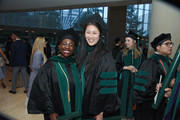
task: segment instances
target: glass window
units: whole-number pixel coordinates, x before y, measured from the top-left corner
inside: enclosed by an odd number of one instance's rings
[[[87,12],[87,8],[81,9],[83,10],[83,12]]]
[[[145,4],[141,4],[137,6],[139,6],[139,9],[143,9],[144,5]]]
[[[134,8],[137,8],[138,6],[139,5],[134,5]],[[133,6],[132,4],[131,6]],[[129,4],[129,6],[130,6],[130,5]]]
[[[138,4],[136,5],[131,5],[127,6],[126,24],[126,33],[130,30],[131,30],[137,33],[141,36],[143,36],[148,37],[149,33],[150,18],[151,12],[151,6],[153,5],[149,4]]]
[[[145,4],[145,10],[149,10],[150,4]]]
[[[143,16],[143,10],[141,9],[139,9],[138,14],[138,18],[139,22],[142,22],[143,18],[144,14]]]
[[[149,23],[149,11],[145,11],[144,18],[144,23]]]
[[[0,25],[20,26],[27,27],[43,28],[54,29],[67,29],[74,26],[74,25],[76,26],[75,29],[78,30],[80,29],[79,25],[81,22],[80,18],[81,19],[82,19],[87,16],[97,12],[99,12],[99,13],[105,21],[107,24],[108,8],[109,7],[95,7],[91,8],[87,8],[71,9],[60,10],[48,11],[42,11],[30,12],[12,13],[5,13],[7,14],[0,13]]]

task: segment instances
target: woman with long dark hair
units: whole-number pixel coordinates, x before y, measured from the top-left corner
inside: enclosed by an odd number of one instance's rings
[[[82,110],[82,118],[89,119],[94,118],[97,120],[101,120],[103,119],[103,115],[108,116],[118,109],[120,104],[119,101],[117,93],[117,75],[114,60],[111,54],[106,48],[104,44],[101,39],[102,31],[100,23],[99,23],[95,20],[89,20],[85,26],[84,31],[78,53],[76,59],[76,63],[80,72],[82,83],[82,93],[83,97]]]

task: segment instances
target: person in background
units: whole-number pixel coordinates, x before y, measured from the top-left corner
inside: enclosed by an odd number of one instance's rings
[[[8,60],[9,62],[10,60],[10,51],[12,42],[13,42],[10,36],[9,35],[5,48],[5,54]],[[13,80],[10,80],[12,79],[8,80],[10,82]],[[9,63],[6,65],[9,66]],[[11,72],[12,72],[11,68],[10,71]]]
[[[58,45],[60,44],[60,41],[57,41],[55,48],[55,55],[58,55],[59,53],[59,49]]]
[[[28,89],[28,77],[26,68],[27,66],[27,61],[26,57],[27,53],[27,45],[22,41],[24,40],[20,39],[20,33],[19,31],[15,31],[11,34],[11,38],[13,42],[14,41],[11,45],[10,56],[10,64],[9,64],[12,68],[12,83],[11,90],[9,90],[9,93],[16,94],[16,86],[17,76],[20,71],[21,73],[21,74],[23,78],[25,86],[25,87],[24,93],[27,93]]]
[[[2,50],[0,46],[0,76],[1,86],[4,88],[6,88],[6,86],[3,79],[5,78],[5,64],[8,64],[9,62],[6,56]],[[5,61],[4,62],[4,60],[5,60]]]
[[[121,52],[124,47],[123,45],[123,41],[119,39],[121,38],[117,37],[116,37],[114,41],[115,45],[115,46],[112,50],[112,55],[114,59],[116,59],[116,55],[117,56],[119,52]]]
[[[47,38],[46,42],[45,53],[48,60],[51,56],[51,47],[49,41],[49,39],[47,37],[46,40]]]
[[[135,120],[162,120],[166,106],[167,102],[167,98],[165,96],[159,105],[158,109],[154,109],[153,110],[152,105],[155,101],[154,99],[157,91],[160,86],[158,83],[162,83],[166,75],[172,60],[168,57],[172,52],[173,43],[172,43],[171,39],[171,35],[170,33],[164,34],[166,33],[163,33],[158,36],[154,38],[154,39],[151,43],[151,47],[155,50],[155,54],[153,54],[147,59],[143,62],[136,76],[134,88],[134,100],[137,105],[136,111],[135,114]],[[174,83],[175,79],[172,79],[170,84],[169,87],[172,87]]]
[[[139,50],[142,55],[143,53],[143,47],[142,43],[139,43]]]
[[[5,54],[9,62],[10,58],[10,50],[12,41],[11,37],[8,37],[8,38],[5,48]]]
[[[30,74],[30,69],[29,64],[30,66],[30,60],[32,49],[32,47],[30,43],[29,44],[29,39],[28,38],[24,38],[24,43],[27,44],[28,48],[26,57],[27,61],[27,72],[29,76]]]
[[[119,95],[121,99],[122,104],[121,105],[120,114],[122,117],[123,118],[129,119],[133,119],[134,115],[134,111],[133,108],[134,104],[133,99],[133,87],[135,79],[135,73],[137,73],[140,66],[143,60],[144,59],[142,54],[140,52],[137,47],[137,43],[139,39],[139,36],[135,33],[133,31],[129,31],[125,38],[125,48],[123,52],[117,55],[117,60],[116,65],[119,77],[119,81],[118,88]]]
[[[75,58],[74,53],[76,49],[79,39],[79,35],[75,32],[73,28],[72,28],[63,32],[62,36],[59,36],[59,48],[60,54],[56,56],[51,57],[39,70],[34,80],[29,97],[28,104],[28,113],[31,114],[44,114],[44,119],[47,120],[61,120],[64,115],[70,115],[74,113],[72,112],[78,113],[76,112],[81,112],[81,105],[82,101],[81,90],[81,83],[78,71],[74,63],[75,63]]]
[[[76,61],[77,66],[81,76],[82,84],[82,93],[83,97],[82,108],[82,119],[90,119],[103,120],[103,116],[107,116],[111,114],[115,111],[120,108],[120,103],[119,98],[117,92],[117,74],[114,60],[110,51],[108,51],[101,39],[102,31],[101,25],[100,24],[97,19],[89,19],[84,28],[84,32],[81,41],[79,49],[77,54]]]
[[[43,37],[37,37],[34,42],[32,49],[32,53],[30,59],[30,65],[31,71],[29,80],[29,84],[27,96],[28,98],[29,96],[31,89],[34,79],[35,78],[37,73],[40,68],[47,60],[45,53],[44,54],[44,49],[46,46],[45,38]]]

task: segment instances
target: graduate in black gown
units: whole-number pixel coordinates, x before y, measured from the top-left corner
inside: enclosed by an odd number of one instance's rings
[[[167,106],[165,111],[164,118],[163,120],[180,120],[180,113],[179,115],[180,111],[180,70],[177,74],[176,80],[174,85],[172,91],[170,98],[169,98]]]
[[[117,74],[115,65],[114,60],[110,52],[106,48],[104,44],[101,39],[102,32],[102,28],[100,23],[99,23],[98,19],[88,19],[86,26],[85,24],[84,32],[76,59],[78,67],[79,72],[80,71],[82,83],[82,93],[83,97],[82,110],[82,118],[85,119],[91,119],[102,120],[104,116],[108,116],[118,109],[120,107],[120,103],[117,92]]]
[[[162,83],[166,75],[172,60],[168,57],[172,52],[173,42],[172,44],[171,38],[171,34],[169,33],[166,34],[162,33],[154,39],[151,43],[151,45],[154,49],[155,50],[155,54],[151,55],[148,59],[143,62],[136,76],[134,88],[134,98],[136,105],[137,103],[137,108],[135,114],[135,120],[162,120],[163,118],[164,112],[166,107],[167,99],[168,98],[164,97],[159,106],[158,109],[154,109],[153,110],[152,105],[155,101],[155,97],[157,90],[157,84],[159,87],[159,83]],[[172,79],[170,84],[169,87],[172,87],[174,83],[175,79]]]
[[[61,37],[59,46],[60,54],[56,56],[51,57],[39,70],[32,86],[32,87],[28,103],[28,113],[31,114],[44,114],[44,119],[47,120],[53,120],[62,119],[63,115],[71,115],[75,112],[78,113],[79,111],[79,116],[81,116],[81,105],[82,101],[81,92],[81,84],[79,75],[76,67],[75,64],[74,52],[78,43],[78,36],[74,30],[73,29],[69,29],[64,32],[62,37]]]
[[[120,79],[119,81],[118,90],[121,100],[122,105],[121,106],[120,111],[120,115],[124,118],[133,119],[134,114],[133,105],[134,107],[133,94],[133,87],[135,79],[135,73],[137,73],[140,66],[142,62],[144,57],[143,56],[138,49],[137,43],[139,42],[140,38],[137,34],[132,31],[129,31],[125,38],[125,49],[117,55],[117,59],[116,66],[119,73],[120,73],[119,78]]]
[[[124,48],[124,42],[122,40],[121,41],[119,37],[116,37],[114,41],[115,45],[112,50],[112,55],[115,60],[116,60],[116,58],[119,52],[121,52]]]

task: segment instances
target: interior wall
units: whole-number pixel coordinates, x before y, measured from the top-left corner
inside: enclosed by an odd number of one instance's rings
[[[170,57],[173,58],[177,48],[180,43],[180,39],[179,41],[180,36],[179,32],[180,30],[180,26],[179,22],[180,18],[180,13],[179,15],[180,10],[177,8],[171,5],[166,3],[167,2],[157,1],[153,1],[152,4],[152,10],[151,21],[150,36],[150,40],[149,44],[154,38],[162,33],[171,33],[172,39],[172,40],[175,44],[173,48],[173,51]],[[150,45],[149,45],[149,49],[152,50],[153,50]],[[149,56],[151,52],[152,51],[149,51]]]
[[[174,41],[174,46],[172,52],[173,53],[169,56],[173,59],[174,56],[178,46],[180,43],[180,24],[180,9],[165,2],[161,1],[154,1],[156,0],[152,1],[152,8],[151,23],[149,43],[148,56],[155,52],[154,51],[151,47],[150,43],[154,38],[162,33],[171,33],[172,41],[173,43]],[[180,69],[180,64],[179,67],[178,69]]]

